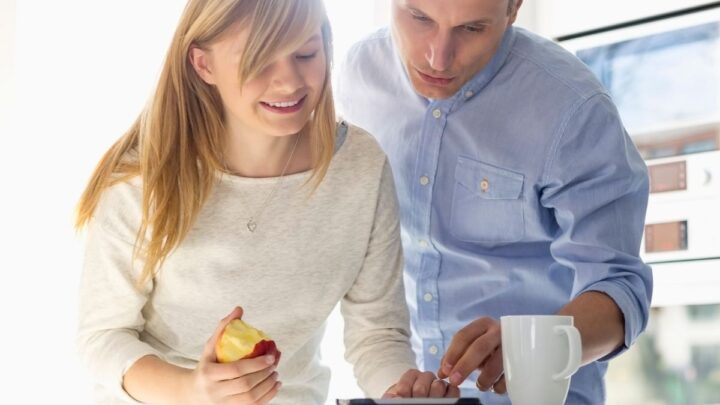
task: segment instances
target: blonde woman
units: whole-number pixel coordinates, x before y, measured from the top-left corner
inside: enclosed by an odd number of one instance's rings
[[[370,396],[458,395],[432,374],[417,372],[408,340],[408,319],[402,291],[401,249],[394,187],[387,159],[369,135],[356,128],[336,123],[330,86],[330,32],[321,0],[191,0],[187,5],[172,42],[154,97],[129,131],[114,144],[99,163],[79,203],[77,228],[87,228],[87,248],[82,280],[78,345],[82,360],[96,380],[97,403],[280,404],[322,404],[326,398],[330,371],[320,363],[320,346],[325,320],[339,301],[345,321],[346,354],[364,391]],[[250,323],[273,337],[284,356],[276,367],[274,358],[263,357],[224,364],[217,363],[212,347],[228,321],[243,316]]]

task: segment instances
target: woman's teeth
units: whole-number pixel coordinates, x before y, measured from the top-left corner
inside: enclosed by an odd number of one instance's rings
[[[265,103],[273,107],[286,108],[291,107],[296,105],[301,101],[299,100],[295,100],[297,101],[280,102],[276,103],[270,102]]]

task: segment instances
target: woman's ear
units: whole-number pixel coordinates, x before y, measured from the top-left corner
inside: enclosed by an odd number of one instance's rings
[[[209,65],[210,59],[207,51],[196,46],[192,46],[189,51],[188,57],[196,73],[200,76],[202,80],[211,85],[215,85],[215,79],[210,64]]]

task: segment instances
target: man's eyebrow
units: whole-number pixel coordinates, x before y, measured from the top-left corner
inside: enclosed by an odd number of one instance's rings
[[[414,12],[421,14],[426,15],[425,13],[418,9],[414,7],[410,6],[408,6],[407,9]]]
[[[461,23],[457,25],[458,27],[465,26],[491,25],[494,21],[490,18],[481,18],[474,20],[470,21]],[[420,14],[423,16],[432,20],[433,19],[423,12],[423,11],[411,6],[408,6],[407,9],[412,12]]]
[[[480,19],[462,23],[457,26],[464,26],[483,25],[491,25],[493,21],[492,19],[488,18],[482,18]]]

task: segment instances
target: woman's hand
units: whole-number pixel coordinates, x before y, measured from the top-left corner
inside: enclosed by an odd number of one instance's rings
[[[188,376],[188,381],[184,385],[183,402],[189,404],[266,404],[275,397],[281,385],[274,365],[275,359],[273,355],[266,355],[251,359],[244,359],[224,364],[218,363],[215,353],[215,346],[226,326],[231,320],[241,318],[243,313],[241,307],[236,307],[228,316],[222,319],[214,333],[205,346],[198,365]]]
[[[439,379],[431,372],[422,372],[415,369],[411,369],[404,373],[398,382],[389,388],[383,396],[383,398],[390,398],[431,397],[435,398],[452,397],[459,397],[459,389],[446,383],[445,381]]]

